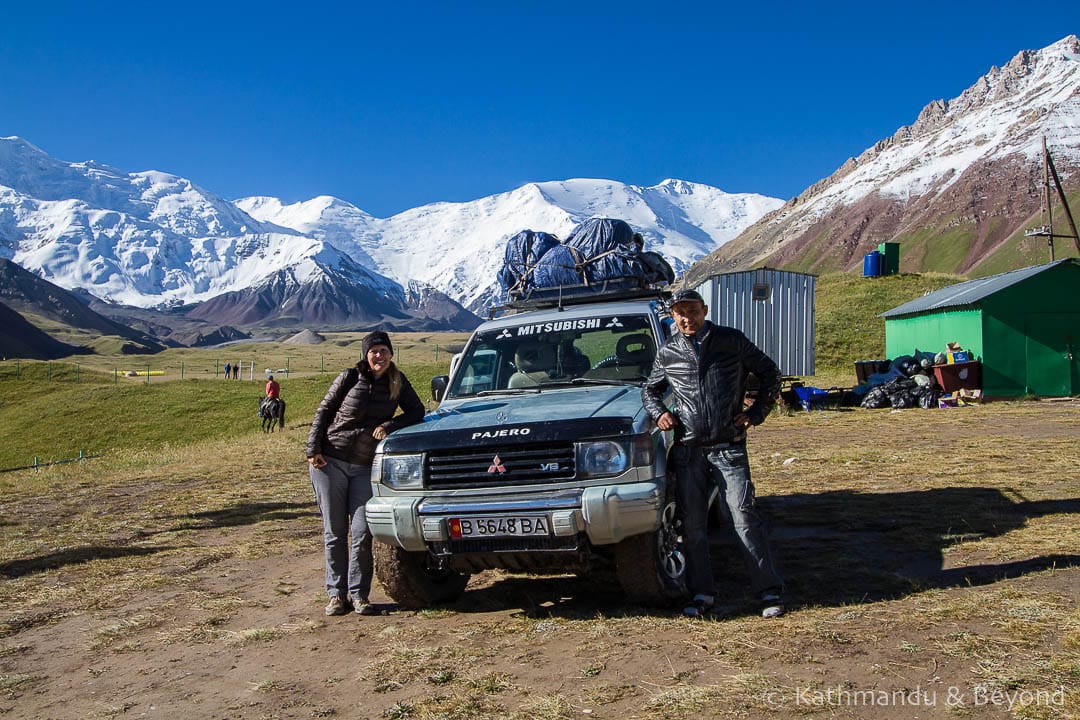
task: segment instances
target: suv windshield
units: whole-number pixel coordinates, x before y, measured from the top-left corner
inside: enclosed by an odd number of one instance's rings
[[[647,315],[579,318],[530,323],[476,333],[464,352],[448,393],[449,397],[466,397],[486,392],[531,388],[574,381],[583,382],[640,382],[647,378],[651,370],[656,350],[655,336]]]

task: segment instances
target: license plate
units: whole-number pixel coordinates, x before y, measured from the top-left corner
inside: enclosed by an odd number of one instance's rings
[[[526,537],[550,535],[550,518],[546,515],[493,515],[450,518],[448,522],[450,537],[454,539],[485,537]]]

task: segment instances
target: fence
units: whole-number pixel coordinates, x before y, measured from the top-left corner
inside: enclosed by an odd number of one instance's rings
[[[117,361],[116,357],[88,357],[87,361],[69,359],[49,361],[14,359],[0,361],[0,379],[29,379],[64,382],[109,382],[113,384],[199,378],[264,381],[269,374],[281,377],[339,372],[357,361],[359,353],[359,341],[323,352],[302,352],[294,355],[265,351],[246,357],[226,356],[217,351],[189,351],[187,356],[170,356],[168,351],[152,356],[131,356],[128,362],[109,366]],[[395,342],[395,362],[400,366],[405,362],[448,363],[452,352],[457,347],[419,342]]]
[[[100,455],[86,455],[81,449],[77,457],[51,461],[42,462],[36,455],[33,459],[33,463],[29,465],[7,468],[0,468],[0,473],[31,469],[37,470],[43,467],[74,462],[80,462],[87,459],[91,459],[100,457]]]

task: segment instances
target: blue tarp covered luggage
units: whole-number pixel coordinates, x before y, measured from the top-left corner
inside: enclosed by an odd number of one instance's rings
[[[592,218],[576,226],[563,244],[548,251],[539,261],[533,275],[534,288],[538,290],[563,286],[592,286],[605,289],[641,287],[646,284],[646,271],[641,259],[639,242],[632,228],[625,221],[606,218]]]
[[[621,220],[605,218],[592,218],[581,223],[573,229],[564,244],[576,250],[580,261],[579,271],[583,271],[585,284],[592,284],[606,280],[629,278],[637,280],[638,284],[644,282],[645,274],[640,257],[640,248],[635,239],[635,233],[628,223]]]
[[[565,245],[559,245],[549,250],[541,259],[534,271],[532,279],[532,289],[553,288],[563,286],[575,286],[583,284],[583,280],[577,268],[582,257],[576,249]]]
[[[592,218],[577,225],[562,244],[554,235],[528,230],[520,232],[508,240],[504,257],[504,266],[497,274],[504,299],[512,300],[561,293],[567,288],[584,288],[590,291],[622,290],[674,282],[674,273],[669,264],[656,252],[642,252],[643,239],[625,221],[608,218]]]
[[[519,293],[533,284],[533,273],[540,258],[553,248],[560,246],[558,237],[545,232],[535,232],[531,230],[524,230],[509,238],[505,249],[504,264],[498,273],[497,278],[504,294],[509,293]]]

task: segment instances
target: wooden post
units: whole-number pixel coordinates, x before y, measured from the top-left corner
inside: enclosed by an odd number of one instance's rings
[[[1044,214],[1047,221],[1046,226],[1049,230],[1048,237],[1048,244],[1050,252],[1050,261],[1053,262],[1055,258],[1054,247],[1052,213],[1050,191],[1050,178],[1049,171],[1050,161],[1045,136],[1043,136],[1042,141],[1044,173]]]
[[[1061,202],[1072,233],[1078,252],[1080,252],[1080,239],[1075,222],[1073,218],[1059,177],[1050,155],[1046,150],[1046,161],[1054,182],[1058,197]],[[1053,236],[1053,232],[1051,227],[1051,239]],[[1043,140],[1045,148],[1045,136]],[[1053,260],[1053,252],[1050,259]],[[1049,186],[1046,191],[1049,193]]]

